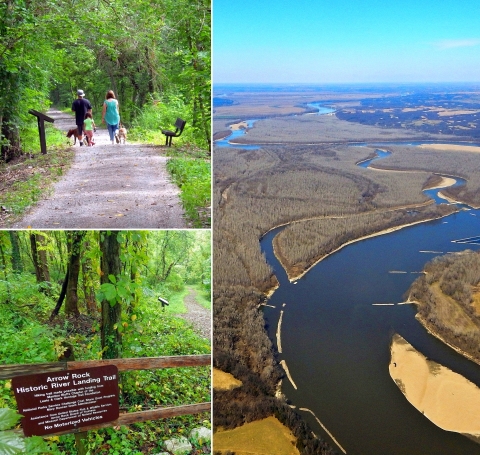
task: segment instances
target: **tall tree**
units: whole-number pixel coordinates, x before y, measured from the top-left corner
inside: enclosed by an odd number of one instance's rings
[[[84,231],[67,231],[67,247],[69,256],[68,277],[68,283],[66,292],[65,309],[65,314],[68,316],[79,316],[80,313],[78,307],[78,282],[80,270],[80,257],[82,245],[86,232]]]
[[[121,358],[122,346],[122,341],[119,329],[121,325],[121,302],[114,286],[121,275],[120,244],[118,240],[118,232],[102,231],[100,233],[101,267],[101,277],[100,281],[102,285],[109,285],[103,288],[111,291],[105,293],[101,302],[101,331],[102,357],[105,359]]]
[[[31,232],[30,237],[31,248],[33,263],[35,270],[36,275],[37,283],[46,283],[45,290],[49,289],[50,285],[50,276],[47,258],[46,249],[46,240],[45,235],[39,232],[35,233]]]
[[[8,267],[6,259],[7,236],[4,232],[0,232],[0,259],[1,257],[0,269],[3,270],[3,275],[4,281],[6,285],[7,296],[6,303],[10,303],[10,286],[7,273],[7,269]]]
[[[23,265],[21,259],[19,242],[18,233],[17,231],[10,230],[9,235],[12,248],[11,259],[12,257],[12,266],[14,273],[23,273]]]
[[[97,316],[98,311],[95,292],[95,282],[98,282],[98,273],[95,272],[93,261],[93,253],[91,250],[92,242],[86,237],[84,244],[84,249],[85,253],[82,258],[81,264],[82,270],[82,287],[86,305],[87,313],[91,316]]]
[[[160,281],[165,281],[169,276],[175,266],[181,264],[187,260],[192,242],[192,233],[187,231],[165,231],[156,233],[157,238],[158,252],[156,256],[156,279]]]

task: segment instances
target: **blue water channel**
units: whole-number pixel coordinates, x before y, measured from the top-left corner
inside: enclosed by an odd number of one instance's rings
[[[224,147],[237,148],[247,150],[256,150],[261,147],[257,145],[245,144],[236,144],[231,141],[246,134],[246,129],[234,130],[229,136],[222,139],[215,141],[215,147]],[[331,113],[335,112],[335,109],[323,106],[319,103],[308,103],[307,106],[318,110],[313,114],[317,115],[322,115]],[[251,119],[246,121],[248,128],[252,128],[254,124],[258,119]]]
[[[234,131],[228,136],[222,139],[215,141],[215,147],[224,147],[237,148],[245,150],[256,150],[261,147],[257,145],[239,144],[232,143],[231,141],[241,136],[245,135],[246,129],[240,129]],[[252,119],[246,121],[248,128],[252,128],[257,119]]]
[[[442,430],[433,424],[409,403],[389,375],[391,334],[398,333],[427,357],[462,375],[480,387],[480,366],[466,359],[428,333],[415,318],[416,310],[413,305],[397,305],[405,300],[405,293],[428,261],[438,255],[480,247],[480,210],[464,210],[444,218],[407,227],[391,233],[363,240],[347,246],[318,263],[298,281],[291,283],[273,252],[272,240],[283,227],[268,232],[261,240],[261,248],[281,285],[270,298],[264,312],[268,333],[276,346],[276,332],[280,314],[283,310],[281,331],[282,351],[277,360],[285,360],[297,389],[285,377],[281,390],[296,408],[307,408],[312,411],[349,455],[480,455],[480,445],[459,434]],[[299,411],[315,432],[331,442],[333,447],[337,446],[309,412]],[[428,190],[437,203],[446,202],[437,196],[438,190]],[[390,153],[378,149],[376,160]],[[391,306],[377,306],[378,303],[396,303]]]

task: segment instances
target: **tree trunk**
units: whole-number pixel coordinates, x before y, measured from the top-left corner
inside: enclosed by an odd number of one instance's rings
[[[37,283],[46,283],[45,291],[48,295],[48,290],[50,287],[50,277],[49,272],[46,252],[45,247],[45,237],[41,234],[37,234],[31,233],[30,237],[32,256],[34,266],[35,270]]]
[[[87,255],[85,255],[82,264],[82,274],[83,278],[82,283],[83,290],[88,314],[95,317],[98,315],[98,310],[96,300],[95,290],[93,284],[94,280],[93,276],[95,275],[95,280],[97,276],[93,269],[91,258]],[[87,241],[84,245],[85,250],[88,251],[90,247],[90,243]]]
[[[59,312],[64,299],[66,294],[69,276],[69,269],[67,265],[67,270],[65,278],[63,282],[60,294],[55,307],[50,316],[49,321],[51,322],[54,318]]]
[[[2,244],[4,242],[0,242],[0,256],[2,259],[2,264],[4,280],[6,285],[6,291],[7,297],[5,301],[5,303],[9,304],[11,299],[10,290],[10,285],[7,274],[7,264],[5,256],[4,248]]]
[[[10,240],[12,248],[12,268],[15,273],[23,273],[23,265],[21,260],[19,243],[18,232],[16,231],[9,231]]]
[[[67,246],[69,254],[69,264],[68,271],[69,271],[65,305],[65,312],[66,316],[73,316],[77,317],[80,313],[78,307],[78,280],[80,269],[80,254],[83,238],[85,235],[85,231],[67,231]]]
[[[104,299],[101,303],[101,340],[103,353],[101,358],[106,359],[121,358],[121,344],[122,342],[120,333],[117,328],[121,325],[121,304],[117,301],[112,305],[108,300]],[[120,245],[118,241],[116,232],[100,231],[100,248],[102,253],[101,264],[101,284],[110,283],[109,274],[118,278],[121,272],[120,249]]]

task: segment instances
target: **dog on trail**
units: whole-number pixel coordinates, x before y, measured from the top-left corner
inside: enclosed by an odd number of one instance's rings
[[[80,139],[78,133],[78,128],[76,127],[74,128],[69,129],[66,135],[66,137],[70,139],[73,135],[74,143],[73,145],[77,144],[76,143],[77,138]]]
[[[118,142],[121,143],[125,144],[126,143],[127,133],[127,129],[120,125],[120,127],[118,133]]]

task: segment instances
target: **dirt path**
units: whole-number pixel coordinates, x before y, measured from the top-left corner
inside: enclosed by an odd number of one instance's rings
[[[75,157],[72,167],[55,186],[51,196],[42,201],[12,227],[19,229],[30,227],[46,229],[77,228],[88,229],[111,228],[116,229],[133,228],[187,228],[179,196],[179,190],[171,181],[165,167],[167,159],[162,153],[162,148],[128,143],[111,145],[106,128],[97,126],[95,137],[96,143],[93,147],[74,145]],[[73,116],[51,109],[47,114],[55,119],[55,126],[65,132],[76,125]]]
[[[188,313],[178,315],[190,322],[198,333],[204,338],[211,339],[211,312],[196,302],[196,291],[189,287],[189,294],[185,298],[184,302]]]

